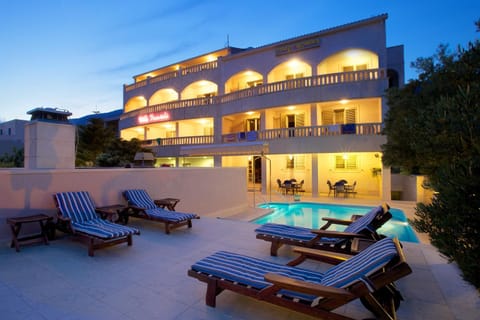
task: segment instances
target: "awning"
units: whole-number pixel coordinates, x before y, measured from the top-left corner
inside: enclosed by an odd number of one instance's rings
[[[269,149],[268,143],[258,142],[245,142],[241,143],[222,144],[210,145],[184,146],[180,147],[180,156],[209,156],[220,155],[224,156],[235,155],[248,155],[263,154],[268,153]]]

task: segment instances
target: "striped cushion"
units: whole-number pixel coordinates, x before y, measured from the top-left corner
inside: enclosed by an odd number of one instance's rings
[[[379,206],[372,209],[367,213],[351,223],[345,230],[345,232],[358,233],[366,229],[372,231],[376,231],[371,229],[371,224],[377,216],[383,214],[383,206]]]
[[[59,210],[63,216],[70,218],[72,222],[83,222],[98,218],[95,209],[95,205],[88,192],[84,191],[80,191],[78,192],[68,192],[56,193],[55,196],[57,200]]]
[[[370,275],[382,268],[398,254],[395,244],[391,238],[384,238],[370,246],[356,255],[345,261],[331,268],[325,273],[321,283],[326,286],[341,287],[346,287],[358,281],[363,281],[362,278]]]
[[[125,197],[127,200],[129,205],[131,205],[142,208],[149,209],[153,209],[157,207],[152,199],[146,191],[147,190],[141,189],[129,189],[131,190],[126,190],[124,193]]]
[[[224,251],[220,251],[199,261],[192,266],[192,270],[201,272],[225,279],[258,289],[262,289],[272,284],[264,280],[264,275],[270,272],[289,277],[294,279],[301,280],[313,283],[320,283],[323,277],[322,273],[296,267],[292,267],[278,264],[251,257]],[[314,300],[315,296],[284,290],[280,292],[293,298],[299,298],[310,301]]]
[[[175,211],[171,211],[160,208],[155,208],[153,209],[149,209],[145,210],[145,212],[150,218],[154,219],[167,220],[165,221],[178,222],[185,221],[190,219],[194,219],[197,217],[196,214],[190,213],[184,213]]]
[[[397,251],[394,243],[391,238],[384,238],[351,258],[331,268],[324,274],[301,268],[282,265],[238,254],[222,251],[216,253],[199,261],[192,266],[192,270],[201,272],[258,289],[263,289],[271,284],[263,279],[265,274],[270,272],[286,276],[295,279],[313,283],[341,288],[345,288],[356,282],[361,281],[366,277],[377,271],[383,267],[397,255]],[[283,290],[279,293],[295,298],[299,298],[310,301],[314,301],[317,297],[287,290]]]
[[[310,231],[312,229],[302,227],[285,225],[272,223],[267,223],[254,230],[255,232],[261,234],[265,234],[279,237],[283,238],[294,239],[300,241],[309,241],[315,237],[316,235]]]
[[[79,223],[80,222],[72,222],[72,226],[74,230],[98,237],[104,239],[108,239],[121,237],[130,235],[131,234],[139,234],[139,231],[137,229],[118,224],[103,220],[99,218],[95,219]]]

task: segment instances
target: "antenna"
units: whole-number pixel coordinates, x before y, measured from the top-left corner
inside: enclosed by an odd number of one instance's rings
[[[225,47],[228,48],[230,47],[229,40],[229,34],[227,34],[227,40],[225,44]]]

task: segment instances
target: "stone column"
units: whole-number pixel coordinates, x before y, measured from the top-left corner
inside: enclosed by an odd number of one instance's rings
[[[75,126],[70,124],[62,123],[38,121],[33,121],[25,125],[24,166],[27,169],[71,169],[75,168]]]

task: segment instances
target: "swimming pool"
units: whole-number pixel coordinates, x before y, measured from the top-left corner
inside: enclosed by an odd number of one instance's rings
[[[275,211],[252,221],[257,224],[274,223],[284,224],[294,226],[299,226],[318,229],[324,225],[323,217],[330,217],[340,219],[349,220],[353,214],[365,214],[374,207],[350,205],[323,204],[319,203],[298,202],[293,204],[283,203],[268,203],[259,205],[259,208],[269,208]],[[377,232],[390,237],[398,237],[400,241],[413,242],[418,243],[419,241],[415,233],[402,210],[391,208],[392,218],[380,228]],[[337,225],[338,226],[332,226],[328,229],[342,231],[345,227]]]

